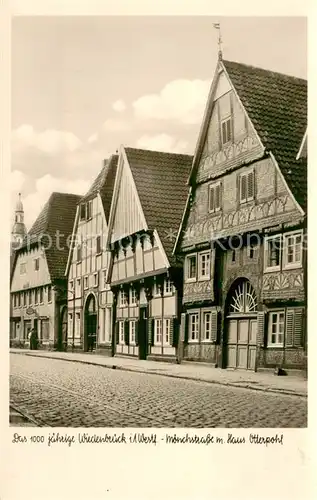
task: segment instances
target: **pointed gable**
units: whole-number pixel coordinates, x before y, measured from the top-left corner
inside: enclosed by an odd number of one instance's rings
[[[222,64],[261,140],[265,148],[272,152],[290,189],[298,203],[302,206],[306,206],[307,176],[307,165],[305,161],[296,161],[296,157],[300,147],[307,125],[307,81],[302,79],[234,62],[224,60]]]
[[[21,251],[27,249],[29,245],[35,244],[41,241],[45,244],[45,254],[50,275],[52,281],[65,277],[64,276],[67,261],[71,236],[78,203],[81,197],[77,195],[63,193],[53,192],[34,223],[28,234],[26,239],[21,247]],[[20,250],[15,253],[16,259]]]
[[[181,222],[188,194],[188,190],[187,181],[191,166],[193,157],[189,155],[154,151],[130,148],[125,148],[126,153],[146,221],[149,229],[157,231],[165,251],[168,259],[171,261],[173,248]]]
[[[99,192],[103,205],[106,221],[108,223],[110,213],[110,209],[115,179],[118,161],[118,155],[112,155],[110,158],[105,160],[103,167],[94,181],[88,191],[85,195],[81,200],[81,202],[87,201],[95,197]]]

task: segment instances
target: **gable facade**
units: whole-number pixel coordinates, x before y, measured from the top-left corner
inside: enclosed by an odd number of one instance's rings
[[[261,365],[270,366],[281,363],[298,366],[303,365],[305,358],[305,333],[304,320],[305,298],[304,270],[305,254],[304,243],[306,234],[304,213],[290,189],[272,152],[265,147],[257,131],[257,123],[252,123],[246,110],[226,71],[226,64],[219,61],[197,147],[190,178],[191,194],[176,250],[184,259],[183,325],[184,333],[184,358],[213,362],[216,366],[255,369]],[[244,303],[250,295],[256,300],[255,310],[246,311],[240,303],[242,318],[234,318],[236,313],[229,308],[239,292]],[[277,342],[276,328],[282,330]]]

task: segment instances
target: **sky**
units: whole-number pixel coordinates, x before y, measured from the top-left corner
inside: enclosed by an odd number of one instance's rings
[[[116,152],[120,145],[165,151],[193,154],[210,86],[217,61],[218,47],[217,41],[218,33],[212,23],[220,22],[223,42],[222,47],[224,59],[233,60],[300,77],[307,78],[307,23],[304,17],[243,17],[235,18],[147,16],[112,17],[108,16],[48,17],[15,17],[12,22],[11,57],[11,116],[12,130],[11,163],[11,184],[12,202],[15,202],[18,192],[22,192],[27,230],[30,228],[52,191],[84,194],[101,168],[103,159]]]

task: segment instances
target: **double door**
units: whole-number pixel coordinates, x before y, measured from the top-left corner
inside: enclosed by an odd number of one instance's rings
[[[238,318],[230,317],[227,318],[228,323],[227,346],[227,368],[235,368],[255,370],[256,364],[256,350],[257,328],[257,318],[255,317],[242,316]]]

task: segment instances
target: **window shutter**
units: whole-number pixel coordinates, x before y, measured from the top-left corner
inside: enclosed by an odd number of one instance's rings
[[[304,343],[302,342],[303,336],[303,309],[301,308],[297,308],[299,309],[295,309],[294,318],[294,346],[300,346]]]
[[[263,346],[265,343],[265,312],[263,311],[259,311],[257,317],[257,341],[256,339],[257,346]]]
[[[220,206],[220,184],[218,184],[215,188],[215,209],[218,209]]]
[[[135,344],[138,345],[138,333],[139,325],[139,321],[135,321]]]
[[[214,187],[209,186],[209,211],[214,211],[215,207],[215,191]]]
[[[212,311],[211,314],[211,340],[212,342],[216,342],[217,338],[218,320],[218,312],[216,311]]]
[[[241,175],[240,178],[240,200],[243,201],[246,199],[247,189],[247,179],[245,175]]]
[[[149,345],[154,345],[154,320],[153,318],[149,318],[148,321],[148,341]]]
[[[247,198],[253,198],[254,196],[254,171],[252,171],[248,173],[247,180]]]
[[[128,345],[129,345],[129,321],[125,321],[124,324],[125,341],[125,344]]]
[[[170,325],[169,338],[169,342],[171,346],[176,347],[174,346],[178,344],[176,342],[175,344],[175,339],[176,335],[177,327],[176,323],[175,318],[170,318]]]
[[[285,343],[286,347],[288,347],[293,346],[293,342],[294,324],[294,310],[287,309],[286,314],[285,333]]]
[[[116,322],[115,327],[115,333],[116,345],[120,344],[119,343],[119,322]]]
[[[188,338],[189,334],[188,329],[189,331],[189,315],[185,313],[184,314],[184,343],[188,343]]]

